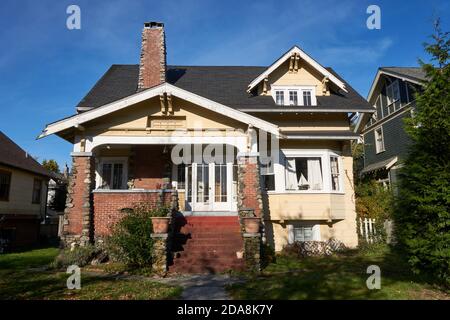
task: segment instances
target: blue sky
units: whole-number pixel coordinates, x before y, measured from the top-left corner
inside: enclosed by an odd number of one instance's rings
[[[138,64],[141,31],[144,21],[161,21],[165,23],[167,40],[167,58],[169,64],[192,65],[269,65],[294,44],[298,45],[322,64],[332,67],[365,97],[378,66],[415,66],[419,57],[426,58],[422,46],[432,31],[432,20],[438,16],[442,17],[444,30],[449,30],[450,2],[445,0],[409,1],[342,0],[338,1],[262,1],[141,1],[125,0],[91,1],[71,0],[10,1],[4,0],[0,2],[0,129],[31,154],[40,159],[55,158],[61,166],[70,161],[71,144],[55,136],[39,140],[34,140],[46,124],[73,114],[77,103],[112,64]],[[371,3],[381,6],[381,30],[369,30],[366,26],[366,9]],[[66,9],[71,3],[81,7],[81,30],[67,30],[66,25]]]

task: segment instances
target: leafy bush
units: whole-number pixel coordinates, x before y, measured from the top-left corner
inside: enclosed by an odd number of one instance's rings
[[[71,265],[76,265],[80,267],[84,266],[90,263],[96,256],[100,254],[101,249],[97,248],[93,245],[87,245],[85,246],[77,247],[73,250],[68,249],[62,250],[52,263],[50,267],[57,268],[63,268],[67,267]]]
[[[112,233],[106,240],[106,247],[108,252],[113,260],[122,262],[132,267],[146,267],[151,266],[152,258],[153,239],[151,238],[152,230],[152,226],[151,217],[158,215],[163,213],[165,209],[159,209],[155,210],[144,204],[139,204],[132,208],[128,208],[121,211],[124,213],[124,217],[112,227]]]
[[[391,190],[384,187],[372,179],[372,181],[362,182],[356,186],[355,190],[356,202],[356,209],[358,217],[365,218],[374,218],[376,221],[381,223],[392,216],[393,208],[393,195]]]

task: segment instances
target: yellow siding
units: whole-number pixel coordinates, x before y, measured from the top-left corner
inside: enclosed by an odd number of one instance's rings
[[[273,232],[273,238],[276,250],[280,251],[287,242],[288,236],[287,225],[291,224],[296,221],[309,221],[320,220],[321,228],[321,240],[325,241],[331,238],[335,238],[341,241],[348,247],[355,247],[358,243],[356,228],[356,216],[354,192],[353,179],[353,160],[351,156],[350,147],[349,143],[344,143],[339,149],[342,150],[342,156],[343,170],[342,170],[344,186],[344,194],[302,194],[298,193],[284,194],[269,194],[269,214],[266,223]],[[330,143],[323,142],[321,147],[330,147]],[[298,143],[290,146],[294,148],[298,147]],[[332,222],[327,221],[331,215]],[[337,150],[339,148],[331,148]]]
[[[0,214],[27,214],[44,215],[45,211],[46,198],[47,194],[46,180],[40,176],[35,175],[22,170],[12,169],[12,168],[0,165],[0,169],[11,172],[11,182],[9,196],[9,201],[0,201]],[[34,178],[42,179],[41,204],[32,204],[32,197]]]
[[[157,135],[157,136],[173,134],[173,130],[169,129],[165,131],[160,128],[151,128],[148,119],[166,118],[167,116],[161,113],[159,98],[153,98],[128,108],[113,113],[92,121],[85,125],[85,135]],[[241,135],[247,129],[247,125],[239,121],[195,105],[189,102],[177,98],[173,98],[174,114],[172,115],[180,118],[184,127],[179,129],[191,130],[208,129],[217,129],[225,136],[225,130],[243,130],[234,134]],[[218,135],[216,130],[213,135]]]

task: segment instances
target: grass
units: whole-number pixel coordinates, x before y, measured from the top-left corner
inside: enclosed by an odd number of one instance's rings
[[[81,272],[81,290],[69,290],[66,286],[66,281],[69,275],[61,271],[50,270],[46,267],[54,260],[59,251],[55,247],[24,252],[0,255],[0,299],[37,299],[66,300],[117,299],[137,299],[141,300],[156,299],[174,299],[180,296],[182,290],[180,287],[170,286],[146,279],[126,279],[108,275],[101,275],[83,274],[84,267]]]
[[[450,299],[448,291],[431,284],[426,279],[413,275],[400,254],[385,245],[377,245],[370,249],[360,251],[354,250],[328,257],[313,257],[303,258],[278,256],[275,263],[270,263],[260,276],[247,276],[247,282],[232,285],[227,288],[234,299],[252,299],[256,300],[263,299]],[[366,285],[366,281],[369,276],[366,272],[368,265],[378,265],[381,270],[381,290],[369,290]]]

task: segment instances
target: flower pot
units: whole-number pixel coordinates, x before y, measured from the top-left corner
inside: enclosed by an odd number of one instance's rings
[[[161,234],[168,233],[168,229],[170,220],[170,217],[151,217],[153,228],[153,233],[156,234]]]
[[[260,224],[260,218],[256,217],[244,217],[242,218],[246,234],[247,233],[257,233],[259,232]]]

